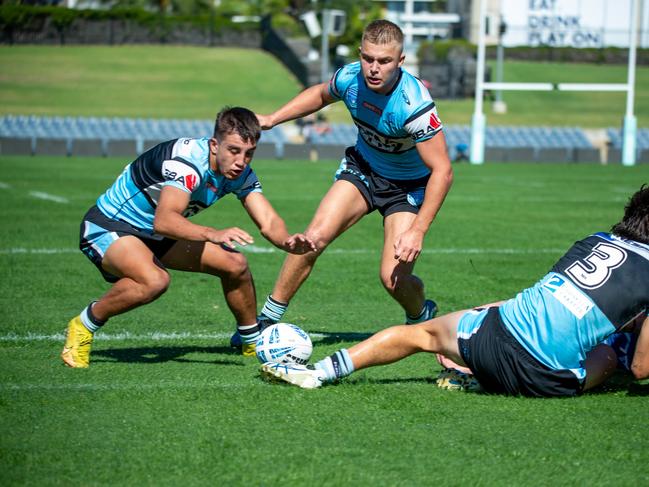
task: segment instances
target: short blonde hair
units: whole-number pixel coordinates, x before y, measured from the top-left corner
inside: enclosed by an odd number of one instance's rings
[[[367,42],[379,45],[389,44],[395,42],[402,47],[404,38],[403,33],[397,25],[387,20],[375,20],[368,24],[363,31],[362,42]]]

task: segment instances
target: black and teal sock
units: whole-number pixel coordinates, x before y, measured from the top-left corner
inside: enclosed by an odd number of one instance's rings
[[[288,307],[288,303],[282,303],[276,300],[270,294],[266,300],[264,305],[261,311],[261,316],[266,318],[274,323],[280,322],[282,318]]]
[[[257,340],[260,334],[259,327],[257,323],[251,325],[237,325],[237,329],[241,337],[243,343],[248,344],[252,343],[256,343]]]
[[[406,313],[406,324],[415,324],[420,323],[426,320],[432,318],[429,315],[432,310],[429,309],[429,303],[433,304],[427,300],[424,300],[423,306],[419,314],[415,316],[412,316]]]
[[[351,374],[354,370],[354,366],[347,350],[348,349],[342,349],[320,361],[315,364],[315,368],[325,371],[327,381],[333,381],[337,379],[345,377]]]
[[[102,321],[95,317],[92,311],[92,307],[96,301],[92,301],[81,313],[80,316],[82,323],[90,332],[94,333],[108,321]]]

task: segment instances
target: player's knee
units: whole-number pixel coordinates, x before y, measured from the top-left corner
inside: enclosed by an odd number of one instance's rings
[[[318,228],[309,228],[304,234],[313,241],[320,254],[330,243],[333,239],[332,237],[326,234]]]
[[[140,289],[141,296],[140,301],[144,303],[150,302],[154,300],[164,293],[168,289],[170,282],[170,276],[164,269],[158,269],[150,273],[146,276],[141,284]]]
[[[241,281],[250,279],[251,275],[247,259],[242,253],[234,252],[230,254],[224,267],[220,272],[221,277],[230,280]]]
[[[381,269],[380,274],[380,279],[382,284],[387,291],[392,294],[396,291],[398,283],[399,276],[395,274],[393,269]]]

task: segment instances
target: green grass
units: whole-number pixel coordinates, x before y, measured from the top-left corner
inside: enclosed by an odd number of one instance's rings
[[[0,157],[0,197],[0,475],[1,485],[424,485],[643,485],[649,482],[646,447],[649,430],[648,386],[620,378],[584,397],[562,400],[538,400],[459,393],[437,389],[431,381],[439,368],[431,356],[417,355],[392,365],[359,372],[338,385],[312,391],[266,384],[258,377],[257,364],[233,353],[226,345],[234,325],[214,278],[172,271],[171,289],[154,303],[111,320],[95,343],[90,370],[68,370],[58,358],[67,321],[108,288],[92,265],[76,250],[80,217],[121,170],[126,160],[108,159]],[[625,200],[643,182],[649,182],[649,167],[490,164],[480,167],[456,165],[456,183],[429,234],[416,271],[445,312],[510,296],[543,275],[568,246],[591,231],[604,230],[620,218]],[[285,315],[314,336],[315,360],[404,318],[398,306],[386,295],[377,278],[383,230],[378,215],[370,215],[329,248]],[[294,232],[305,227],[332,178],[335,163],[254,161],[266,193]],[[235,199],[227,198],[195,218],[202,223],[221,227],[235,224],[253,233],[258,247],[268,248]],[[282,254],[247,252],[260,298],[269,293],[282,261]],[[66,198],[67,204],[35,198],[30,190]]]
[[[167,46],[12,46],[0,46],[0,114],[115,116],[163,118],[211,118],[225,104],[247,106],[259,113],[270,112],[297,94],[301,88],[292,75],[274,58],[263,51],[247,49],[213,48]],[[584,127],[620,126],[625,110],[625,93],[530,92],[504,92],[504,99],[509,109],[506,115],[492,114],[490,101],[485,103],[485,110],[489,124],[512,125],[576,125]],[[505,62],[504,80],[514,82],[626,82],[626,65],[512,62]],[[473,98],[460,100],[437,100],[441,119],[447,124],[469,124],[473,110]],[[635,110],[640,128],[649,126],[649,67],[637,67]],[[350,123],[349,115],[342,103],[336,103],[326,113],[332,122]]]
[[[298,83],[292,75],[266,52],[259,50],[227,48],[222,49],[155,45],[151,46],[86,46],[68,47],[30,46],[0,47],[0,114],[11,114],[110,116],[121,116],[153,118],[212,118],[223,105],[245,105],[261,112],[270,111],[298,91]]]

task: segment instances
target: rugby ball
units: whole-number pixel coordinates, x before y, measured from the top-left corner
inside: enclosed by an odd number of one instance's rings
[[[299,327],[293,324],[285,323],[278,323],[269,326],[264,329],[260,335],[256,343],[256,353],[258,360],[262,363],[270,362],[281,363],[293,363],[306,365],[311,356],[313,348],[311,340],[308,334]]]

